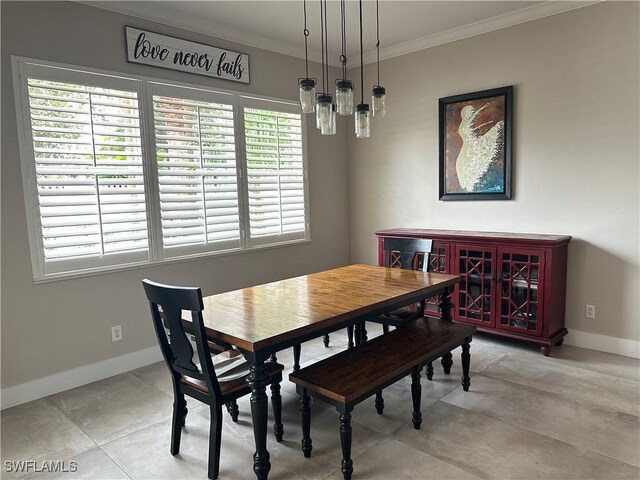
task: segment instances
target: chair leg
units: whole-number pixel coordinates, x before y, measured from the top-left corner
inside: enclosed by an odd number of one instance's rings
[[[340,433],[342,452],[343,456],[341,464],[341,470],[343,474],[344,480],[350,480],[353,472],[353,463],[351,457],[352,428],[351,425],[351,415],[348,411],[340,414]]]
[[[210,405],[210,421],[209,444],[208,475],[208,479],[216,479],[219,475],[220,454],[221,450],[222,416],[222,410],[220,405]]]
[[[282,410],[282,400],[280,392],[281,387],[279,381],[274,381],[271,385],[271,399],[274,417],[274,434],[277,442],[281,442],[283,437]]]
[[[323,334],[323,340],[324,346],[328,348],[329,346],[330,341],[330,337],[329,334],[325,334],[324,336]]]
[[[469,354],[471,337],[467,337],[464,344],[462,346],[462,354],[461,354],[463,374],[461,381],[461,383],[465,392],[469,390],[470,384],[470,378],[469,374],[470,366],[470,352]]]
[[[429,381],[431,381],[433,377],[434,371],[432,362],[428,362],[426,366],[426,376]]]
[[[453,366],[453,361],[451,352],[447,352],[442,356],[441,361],[442,367],[443,365],[443,370],[446,375],[450,375],[452,364]]]
[[[310,398],[307,394],[306,388],[300,398],[300,409],[302,432],[302,436],[301,447],[305,458],[309,458],[312,450],[312,441],[310,435],[310,423],[311,419]]]
[[[355,326],[351,325],[347,327],[348,343],[348,349],[350,349],[354,347],[354,327]]]
[[[383,334],[388,334],[389,332],[389,325],[385,324],[382,325],[383,330]]]
[[[234,399],[233,401],[227,403],[226,406],[227,410],[231,417],[233,422],[236,423],[238,422],[239,410],[237,403]]]
[[[379,415],[383,415],[384,405],[384,400],[382,395],[382,391],[378,391],[380,392],[376,392],[375,405],[376,410]]]
[[[173,405],[173,410],[170,451],[173,456],[179,453],[181,436],[181,430],[185,422],[187,411],[186,402],[183,394],[176,393]]]
[[[298,344],[293,346],[293,360],[294,358],[293,371],[295,372],[300,370],[301,345],[299,344]]]
[[[414,367],[411,374],[412,382],[411,386],[411,390],[413,405],[412,421],[415,429],[420,429],[422,421],[422,415],[420,410],[421,400],[421,390],[420,377],[421,367]]]

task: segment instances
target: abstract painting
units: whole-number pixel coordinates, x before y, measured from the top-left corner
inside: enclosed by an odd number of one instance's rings
[[[499,88],[442,98],[439,100],[440,154],[440,181],[439,190],[440,200],[511,199],[511,151],[513,86]]]

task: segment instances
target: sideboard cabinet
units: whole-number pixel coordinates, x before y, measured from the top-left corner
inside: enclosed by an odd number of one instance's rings
[[[388,229],[377,232],[379,265],[384,265],[383,238],[390,237],[428,238],[433,240],[433,247],[429,260],[429,271],[461,275],[461,281],[451,294],[453,321],[476,325],[480,331],[537,343],[545,357],[549,355],[551,345],[560,346],[568,332],[564,325],[567,257],[567,251],[571,236],[416,229]],[[437,299],[426,302],[425,313],[429,315],[438,315]]]

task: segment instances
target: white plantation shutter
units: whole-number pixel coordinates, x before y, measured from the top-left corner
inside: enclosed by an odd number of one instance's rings
[[[303,147],[303,128],[301,115],[297,107],[275,102],[247,100],[243,109],[247,179],[249,223],[250,238],[253,245],[298,239],[303,239],[308,237],[306,199],[306,176]]]
[[[233,98],[229,95],[223,96],[197,90],[176,88],[163,85],[155,87],[156,92],[162,90],[162,95],[153,94],[153,104],[162,232],[162,239],[166,255],[176,255],[205,250],[209,251],[240,247],[240,224],[238,202],[238,187],[236,165],[236,146]]]
[[[138,100],[136,91],[88,86],[77,83],[62,82],[29,77],[27,81],[28,102],[42,247],[46,273],[84,266],[99,266],[148,259],[149,242],[146,215]]]
[[[306,122],[297,104],[145,79],[12,56],[23,186],[34,281],[39,282],[155,263],[178,258],[247,250],[309,239],[309,230],[306,158]]]

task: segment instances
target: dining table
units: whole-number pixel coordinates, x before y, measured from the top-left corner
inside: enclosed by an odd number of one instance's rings
[[[399,308],[411,305],[435,296],[440,298],[440,313],[443,320],[451,321],[451,304],[449,296],[460,277],[453,275],[358,264],[328,270],[204,297],[203,315],[206,334],[209,341],[225,346],[233,346],[242,353],[251,367],[246,381],[251,388],[250,404],[256,451],[253,457],[253,470],[259,480],[266,480],[271,467],[270,456],[267,447],[267,425],[268,407],[266,390],[269,380],[266,370],[266,362],[277,352],[290,347],[297,347],[302,343],[345,327],[362,325],[366,321]],[[273,427],[282,431],[282,425]]]

